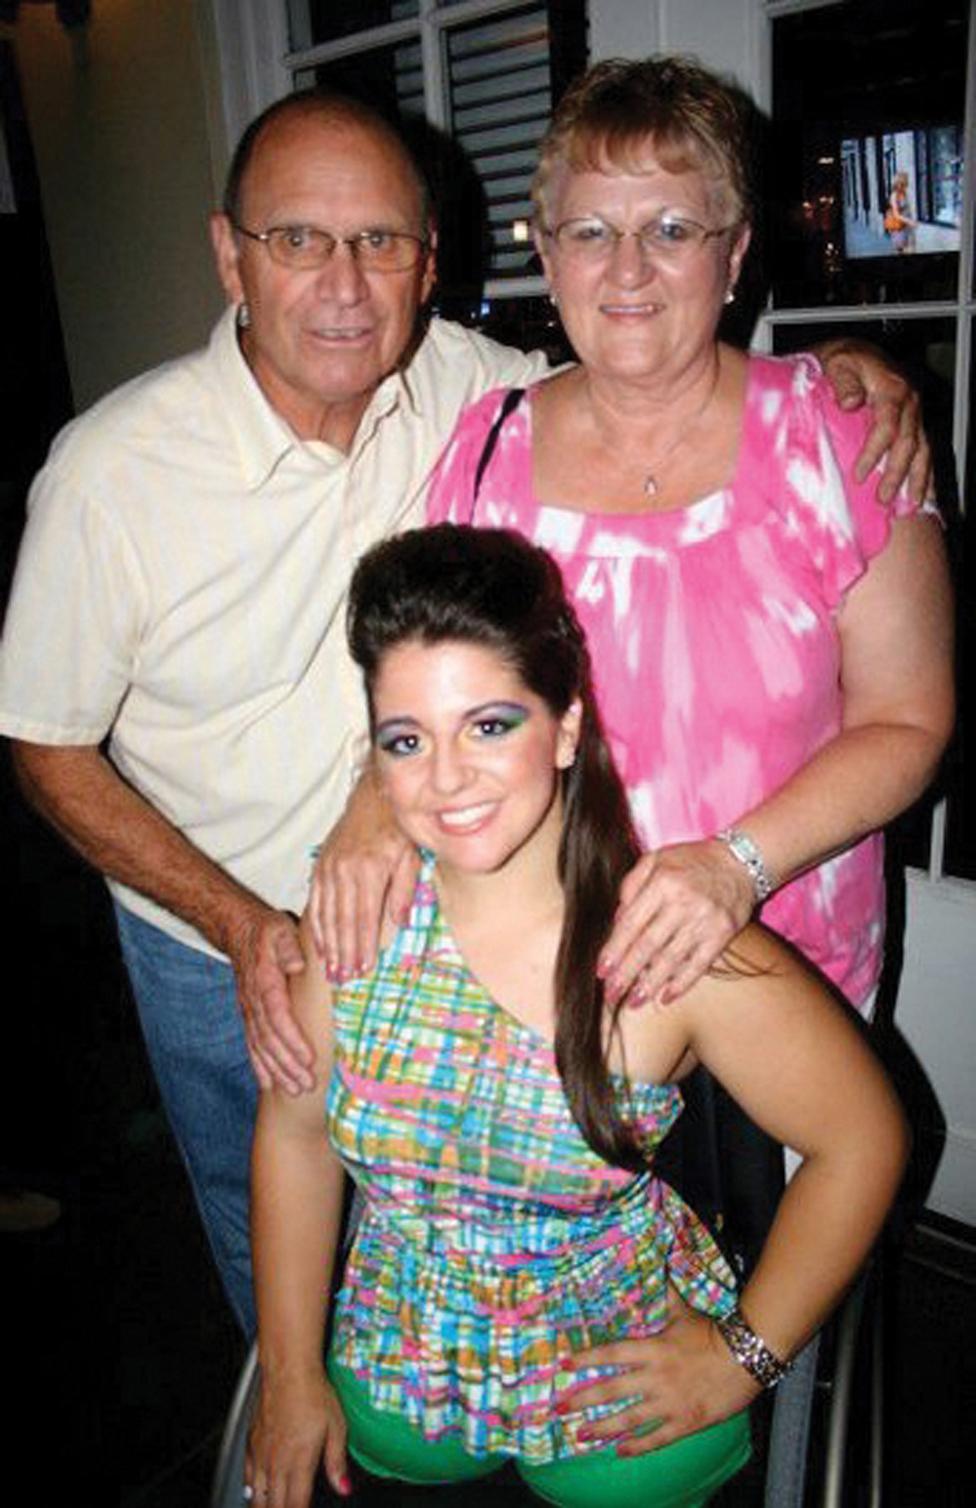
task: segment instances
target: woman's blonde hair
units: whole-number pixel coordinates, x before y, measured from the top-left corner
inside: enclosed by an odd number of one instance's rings
[[[639,171],[645,146],[650,142],[660,164],[673,173],[697,169],[709,180],[717,211],[736,226],[750,220],[749,153],[745,95],[689,57],[661,56],[638,61],[606,60],[593,66],[573,84],[561,100],[543,142],[531,192],[539,225],[548,227],[547,191],[554,168],[562,161],[575,171],[600,170],[608,163],[622,171]]]

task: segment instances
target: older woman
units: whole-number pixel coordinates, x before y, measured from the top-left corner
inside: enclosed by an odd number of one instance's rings
[[[900,493],[889,512],[875,501],[875,479],[857,480],[854,462],[864,438],[863,417],[839,410],[815,360],[748,357],[716,339],[722,307],[732,299],[750,236],[742,121],[736,96],[715,77],[686,59],[599,63],[565,96],[542,147],[535,184],[536,238],[552,294],[580,362],[521,395],[491,394],[463,415],[430,490],[429,516],[517,529],[555,553],[589,638],[603,715],[647,851],[623,887],[624,904],[601,964],[612,999],[632,987],[645,999],[666,1001],[691,985],[760,902],[764,921],[798,946],[859,1007],[869,1003],[878,977],[884,932],[880,828],[925,789],[945,743],[952,718],[949,590],[939,521]]]

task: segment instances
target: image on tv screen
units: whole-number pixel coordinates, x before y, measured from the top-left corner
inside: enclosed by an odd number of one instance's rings
[[[958,125],[942,125],[842,139],[841,154],[845,247],[847,258],[870,258],[958,252],[963,173],[962,128]]]

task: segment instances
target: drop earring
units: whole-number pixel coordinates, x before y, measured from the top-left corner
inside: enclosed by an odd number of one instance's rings
[[[236,321],[238,330],[246,330],[250,328],[251,322],[251,315],[249,307],[246,301],[242,301],[237,308]]]
[[[728,306],[735,302],[736,294],[734,285],[729,287],[728,287],[724,296],[724,304]]]

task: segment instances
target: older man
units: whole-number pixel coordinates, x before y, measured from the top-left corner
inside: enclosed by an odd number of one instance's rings
[[[394,132],[364,106],[331,97],[304,94],[279,103],[248,129],[232,164],[224,213],[213,217],[213,245],[230,306],[205,349],[153,371],[109,396],[61,435],[35,485],[0,657],[0,728],[15,740],[15,762],[27,794],[73,846],[108,878],[147,1046],[229,1296],[245,1329],[253,1328],[247,1218],[248,1157],[256,1091],[241,1011],[282,1016],[286,974],[300,966],[292,914],[303,906],[311,848],[336,821],[353,783],[363,708],[342,642],[345,589],[354,559],[379,537],[419,521],[423,484],[462,406],[492,385],[525,383],[545,365],[438,319],[422,332],[417,315],[433,284],[435,237],[420,176]],[[286,1026],[252,1033],[256,1076],[302,1081],[302,1046]]]

